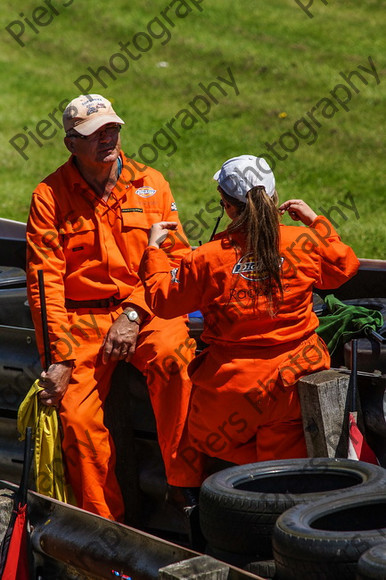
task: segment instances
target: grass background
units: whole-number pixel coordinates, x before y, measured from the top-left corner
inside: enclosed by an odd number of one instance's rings
[[[228,78],[227,67],[231,68],[240,93],[223,83],[227,96],[220,95],[208,115],[208,123],[199,120],[191,130],[182,130],[173,156],[162,150],[153,164],[170,182],[184,223],[217,195],[213,174],[225,159],[241,153],[260,154],[267,150],[265,143],[276,141],[325,96],[341,81],[340,72],[348,74],[360,65],[369,68],[368,56],[372,57],[381,82],[377,85],[374,77],[364,72],[368,85],[353,77],[360,93],[353,93],[348,112],[341,109],[330,120],[316,114],[322,126],[316,129],[318,137],[313,146],[301,139],[297,150],[275,166],[275,174],[280,198],[302,197],[318,212],[320,207],[327,210],[346,200],[350,191],[360,218],[342,207],[344,214],[331,213],[343,238],[361,257],[384,258],[386,223],[383,185],[385,86],[385,13],[383,0],[332,0],[326,5],[320,0],[315,0],[310,8],[314,18],[309,18],[294,0],[271,0],[267,2],[248,2],[240,0],[202,0],[201,11],[189,0],[184,0],[193,10],[182,19],[176,16],[187,11],[180,0],[156,0],[102,2],[98,0],[53,0],[45,4],[43,0],[3,0],[1,15],[0,79],[2,90],[0,119],[2,129],[0,142],[1,170],[0,217],[26,221],[31,193],[37,183],[68,158],[60,129],[40,147],[31,138],[26,153],[30,159],[24,160],[8,142],[17,134],[36,130],[37,123],[48,116],[65,99],[71,99],[81,93],[73,83],[90,68],[108,65],[111,55],[120,51],[119,42],[128,43],[157,16],[165,23],[161,12],[169,5],[171,39],[153,39],[153,47],[137,61],[129,60],[129,69],[114,80],[104,73],[105,88],[96,79],[90,92],[100,93],[113,101],[116,111],[126,122],[122,135],[123,148],[128,155],[135,152],[169,121],[197,95],[202,93],[198,83],[207,85],[219,76]],[[15,20],[32,19],[38,7],[51,5],[58,13],[49,25],[37,27],[37,34],[25,23],[22,48],[5,29]],[[214,214],[207,214],[211,229],[214,222]],[[202,235],[203,242],[209,237],[209,230]]]

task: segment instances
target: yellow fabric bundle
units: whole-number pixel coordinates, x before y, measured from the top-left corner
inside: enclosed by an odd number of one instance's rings
[[[20,440],[25,438],[26,428],[31,426],[35,445],[34,458],[34,467],[37,492],[64,502],[76,505],[72,490],[65,480],[61,443],[60,427],[56,408],[41,404],[37,396],[41,389],[38,378],[31,387],[25,398],[18,409],[17,426],[18,430],[21,435]]]

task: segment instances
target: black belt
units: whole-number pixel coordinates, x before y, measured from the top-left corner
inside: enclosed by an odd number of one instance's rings
[[[111,308],[119,305],[124,299],[118,299],[113,296],[105,299],[97,300],[92,300],[78,301],[67,298],[65,301],[65,306],[67,309],[88,308]]]

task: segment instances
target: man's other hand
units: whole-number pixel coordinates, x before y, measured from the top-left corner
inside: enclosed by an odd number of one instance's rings
[[[40,391],[38,396],[42,404],[49,406],[53,406],[58,407],[62,398],[66,392],[71,377],[73,365],[73,361],[64,361],[57,363],[51,364],[48,370],[41,373],[39,381],[39,386],[43,388],[43,391]]]

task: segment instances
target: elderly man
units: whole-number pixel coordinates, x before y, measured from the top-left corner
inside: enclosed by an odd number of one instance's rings
[[[64,112],[65,145],[71,154],[69,160],[41,182],[33,193],[27,229],[29,301],[35,326],[39,351],[43,353],[37,271],[44,270],[48,326],[53,364],[41,376],[41,401],[46,405],[58,407],[63,428],[63,447],[69,479],[79,507],[116,521],[122,521],[124,508],[121,493],[115,475],[115,453],[113,441],[104,424],[104,406],[114,369],[119,360],[131,361],[146,377],[157,424],[158,435],[170,492],[177,502],[192,504],[191,490],[184,487],[197,473],[197,486],[202,479],[196,464],[193,471],[178,450],[184,447],[182,439],[191,388],[186,369],[194,354],[195,342],[189,338],[185,321],[182,317],[167,322],[152,315],[144,299],[144,292],[137,271],[152,223],[164,220],[178,221],[178,232],[168,250],[173,267],[189,249],[179,221],[175,203],[168,184],[159,172],[128,159],[121,150],[120,130],[124,122],[114,111],[110,102],[99,95],[83,95],[70,102]]]

